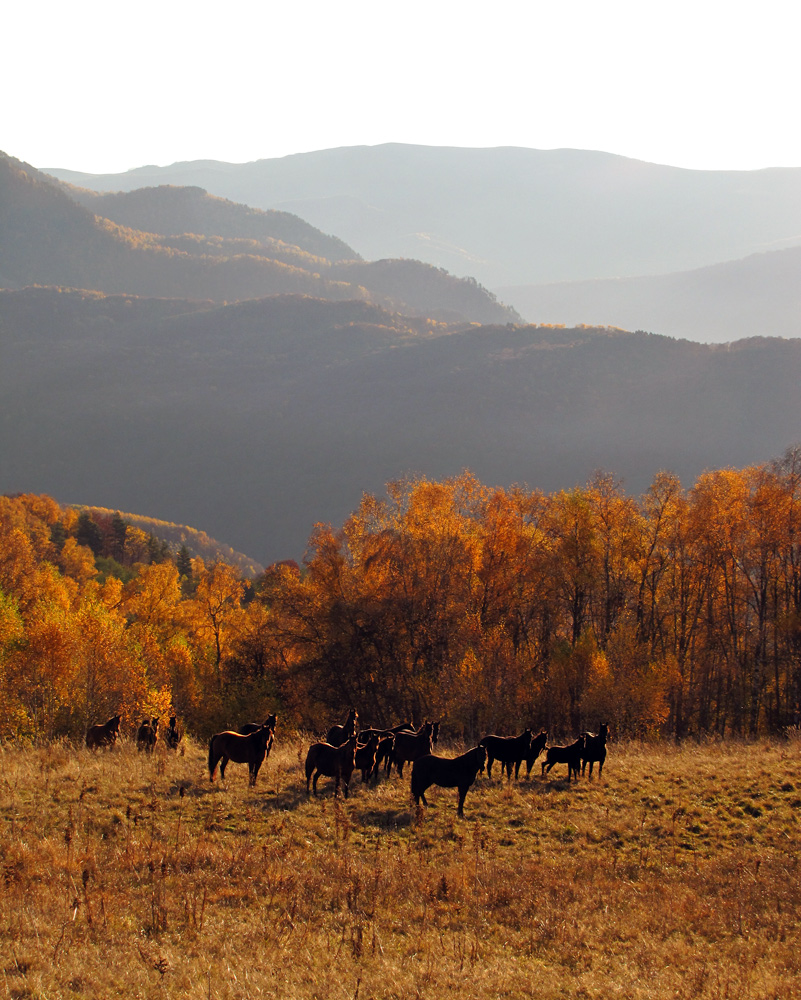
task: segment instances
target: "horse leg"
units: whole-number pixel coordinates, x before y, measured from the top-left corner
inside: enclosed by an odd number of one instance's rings
[[[396,766],[398,771],[399,777],[403,778],[403,769],[404,761],[401,759],[396,759]]]
[[[491,771],[492,765],[494,761],[494,758],[488,754],[486,768],[488,779],[491,779]]]
[[[314,797],[317,797],[317,783],[321,773],[319,770],[315,772],[314,777],[312,784]]]
[[[221,780],[224,780],[225,776],[225,771],[229,758],[223,754],[220,758],[219,762],[220,776]]]
[[[464,814],[463,809],[464,803],[469,786],[459,786],[458,791],[459,800],[458,801],[457,816],[463,816]]]

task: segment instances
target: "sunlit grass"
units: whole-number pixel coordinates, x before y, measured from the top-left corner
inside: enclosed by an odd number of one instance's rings
[[[187,743],[182,754],[138,754],[130,744],[97,755],[62,744],[34,749],[5,746],[0,753],[0,859],[4,902],[0,914],[3,985],[11,997],[305,997],[398,998],[501,997],[762,998],[801,995],[801,952],[797,949],[801,788],[799,744],[612,745],[602,779],[570,784],[554,776],[516,783],[480,777],[466,799],[464,820],[456,816],[456,790],[431,789],[428,811],[413,808],[406,777],[368,787],[354,780],[348,800],[333,800],[331,780],[320,779],[320,799],[306,798],[302,765],[307,741],[281,734],[254,791],[247,787],[247,767],[230,764],[226,784],[209,784],[203,747]]]

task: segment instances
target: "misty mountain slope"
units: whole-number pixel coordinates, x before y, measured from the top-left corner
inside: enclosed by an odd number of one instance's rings
[[[476,279],[488,287],[663,273],[686,270],[801,243],[801,168],[751,171],[700,171],[661,166],[606,153],[566,149],[548,151],[518,148],[469,149],[392,144],[346,147],[240,164],[200,161],[142,168],[115,175],[90,175],[62,169],[49,169],[55,176],[97,190],[125,190],[155,184],[199,185],[211,193],[263,209],[285,207],[326,232],[334,232],[366,258],[414,257]]]
[[[615,325],[628,329],[646,329],[652,332],[704,342],[723,342],[756,335],[790,337],[801,337],[801,246],[747,257],[692,271],[666,275],[585,282],[568,282],[549,285],[509,287],[498,291],[506,301],[515,301],[527,320],[550,323]]]
[[[180,189],[156,189],[135,194],[131,202],[140,217],[158,221],[160,207],[165,205],[166,221],[216,225],[234,235],[242,222],[242,235],[229,237],[215,233],[169,236],[128,228],[79,206],[67,189],[19,161],[0,155],[0,287],[19,288],[34,284],[93,289],[111,293],[234,301],[280,294],[304,294],[332,300],[360,299],[375,301],[391,309],[414,315],[432,315],[439,319],[501,322],[520,318],[472,280],[459,279],[427,264],[409,267],[406,262],[391,262],[374,270],[366,264],[359,273],[366,282],[376,277],[372,288],[333,275],[331,261],[263,235],[260,241],[250,237],[270,223],[270,217],[190,191],[186,199]],[[382,292],[387,269],[396,271],[391,296]],[[307,238],[310,227],[298,220],[307,246],[326,242],[322,233],[316,243]],[[336,239],[333,246],[339,253],[343,244]]]
[[[386,482],[413,471],[440,478],[469,468],[486,483],[524,482],[547,490],[572,487],[601,466],[624,478],[630,492],[646,489],[658,469],[671,468],[689,484],[703,469],[765,461],[801,438],[801,340],[752,339],[730,346],[712,346],[614,330],[448,325],[402,317],[365,302],[331,302],[292,296],[215,306],[161,302],[30,289],[0,293],[0,455],[0,491],[44,491],[63,501],[88,502],[198,526],[263,563],[300,556],[315,521],[341,522],[365,491],[381,491]]]
[[[210,195],[199,187],[162,186],[105,194],[78,188],[68,188],[68,192],[73,199],[91,211],[129,228],[162,235],[201,234],[259,241],[267,248],[276,241],[300,248],[308,254],[333,262],[356,259],[359,255],[340,239],[324,234],[296,215],[276,210],[264,211]]]

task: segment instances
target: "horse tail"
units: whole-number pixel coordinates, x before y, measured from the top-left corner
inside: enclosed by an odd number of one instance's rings
[[[210,781],[213,783],[218,759],[215,755],[214,748],[215,737],[213,736],[209,742],[208,765]]]

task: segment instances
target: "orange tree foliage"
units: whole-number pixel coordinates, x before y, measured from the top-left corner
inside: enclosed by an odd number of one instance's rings
[[[705,473],[688,491],[669,473],[660,473],[642,498],[628,497],[611,475],[598,474],[583,488],[548,495],[520,488],[489,489],[468,473],[442,483],[420,478],[389,484],[384,497],[366,495],[342,527],[316,526],[304,566],[278,564],[251,586],[229,564],[193,562],[191,579],[179,576],[174,553],[140,547],[142,561],[123,567],[79,543],[77,515],[45,497],[0,497],[0,709],[4,735],[80,737],[87,725],[122,710],[129,735],[145,716],[178,714],[186,728],[200,735],[279,712],[285,722],[320,729],[355,705],[364,721],[378,725],[443,718],[448,731],[474,738],[488,731],[516,733],[526,725],[546,727],[553,738],[568,737],[606,721],[621,735],[761,733],[799,725],[801,697],[801,451],[789,451],[781,461],[752,468]]]

